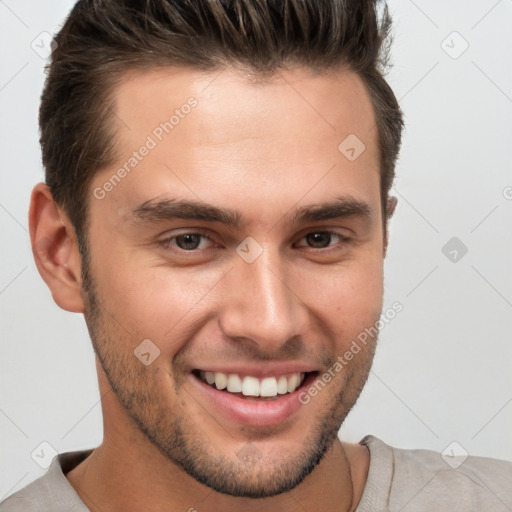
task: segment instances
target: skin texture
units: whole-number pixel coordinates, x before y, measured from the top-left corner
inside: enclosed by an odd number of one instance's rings
[[[43,183],[33,190],[30,216],[31,236],[37,265],[59,307],[84,314],[96,353],[104,423],[104,441],[91,456],[65,476],[92,511],[185,510],[355,510],[367,477],[369,455],[365,447],[339,442],[337,431],[361,392],[371,367],[376,340],[371,340],[315,398],[277,426],[242,426],[213,408],[190,371],[214,365],[250,363],[263,368],[271,361],[311,364],[322,376],[365,328],[373,326],[381,313],[385,237],[381,212],[377,130],[369,97],[359,76],[345,69],[320,76],[305,68],[282,70],[271,78],[254,80],[230,67],[211,74],[189,69],[170,68],[129,74],[115,92],[116,164],[98,173],[91,184],[88,238],[90,260],[82,283],[81,262],[72,226]],[[132,213],[139,205],[170,198],[199,201],[241,212],[239,227],[201,220],[136,218]],[[157,144],[113,187],[103,186],[151,134],[191,97],[198,102]],[[330,202],[340,197],[366,205],[368,214],[294,224],[290,221],[298,208]],[[337,147],[349,134],[356,134],[367,149],[352,162]],[[250,235],[263,250],[251,264],[242,259],[235,249]],[[161,351],[158,357],[146,367],[133,352],[147,338]],[[192,250],[175,236],[199,232],[204,235]],[[308,234],[327,231],[335,235],[314,239]],[[94,196],[97,189],[110,189],[101,199]]]

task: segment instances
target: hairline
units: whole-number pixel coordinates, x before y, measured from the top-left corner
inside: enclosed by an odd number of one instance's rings
[[[343,72],[351,72],[358,76],[362,83],[370,101],[377,131],[378,168],[382,218],[385,230],[388,216],[386,204],[388,193],[384,198],[383,181],[383,152],[378,113],[371,90],[362,73],[354,69],[344,62],[328,65],[320,65],[316,66],[296,60],[286,61],[274,68],[261,70],[237,60],[230,60],[226,59],[214,66],[201,66],[189,63],[158,62],[150,63],[145,62],[126,64],[113,72],[111,72],[103,92],[97,99],[97,103],[102,106],[103,111],[111,111],[100,128],[105,130],[110,146],[114,152],[119,142],[116,138],[117,132],[114,126],[116,116],[115,112],[116,96],[123,80],[128,77],[134,77],[154,71],[178,69],[196,71],[202,71],[207,75],[218,75],[227,70],[234,72],[239,76],[255,83],[267,83],[279,77],[282,71],[297,69],[302,69],[312,72],[314,76],[336,76]],[[114,154],[110,160],[110,164],[91,170],[87,177],[87,187],[84,187],[84,196],[82,200],[82,222],[77,226],[74,221],[70,219],[78,237],[85,236],[83,243],[87,244],[87,233],[90,226],[90,213],[92,181],[98,174],[107,169],[109,165],[113,165],[118,156]],[[67,205],[61,205],[64,209],[68,215]]]

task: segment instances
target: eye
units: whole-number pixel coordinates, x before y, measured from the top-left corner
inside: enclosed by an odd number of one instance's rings
[[[202,233],[198,232],[191,232],[185,233],[166,238],[158,243],[166,249],[172,249],[177,246],[179,250],[187,252],[197,250],[203,250],[208,249],[208,242],[214,243],[209,237]]]
[[[216,244],[207,234],[200,232],[185,232],[180,234],[167,237],[157,244],[167,250],[178,252],[191,252],[212,249]],[[299,240],[303,241],[307,244],[298,244],[299,247],[307,247],[320,250],[324,249],[333,248],[337,243],[350,242],[349,238],[335,232],[329,231],[318,231],[308,233]]]
[[[311,232],[305,235],[301,240],[306,240],[307,244],[311,244],[307,246],[317,249],[321,249],[332,246],[329,244],[333,239],[337,242],[348,242],[348,239],[340,234],[330,231],[318,231],[316,232]],[[301,246],[304,247],[304,245]]]

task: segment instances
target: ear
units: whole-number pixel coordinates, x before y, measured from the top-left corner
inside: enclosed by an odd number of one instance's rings
[[[392,196],[388,198],[386,212],[387,210],[387,218],[390,219],[393,215],[395,211],[397,203],[397,198],[393,196]]]
[[[397,203],[397,197],[389,197],[387,201],[386,210],[385,228],[384,239],[384,257],[386,256],[389,238],[388,225],[389,221],[393,215],[395,211]]]
[[[30,204],[29,221],[30,236],[33,254],[39,273],[48,286],[57,305],[67,311],[80,313],[84,311],[84,305],[81,290],[81,260],[74,230],[69,220],[61,208],[54,200],[48,186],[44,183],[40,183],[33,188]]]

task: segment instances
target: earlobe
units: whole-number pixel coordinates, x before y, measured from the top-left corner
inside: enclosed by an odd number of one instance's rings
[[[84,312],[84,307],[81,290],[81,260],[73,227],[64,212],[54,200],[48,187],[45,183],[40,183],[33,188],[30,205],[29,218],[30,235],[33,254],[39,273],[48,286],[57,305],[65,310],[73,312]]]

